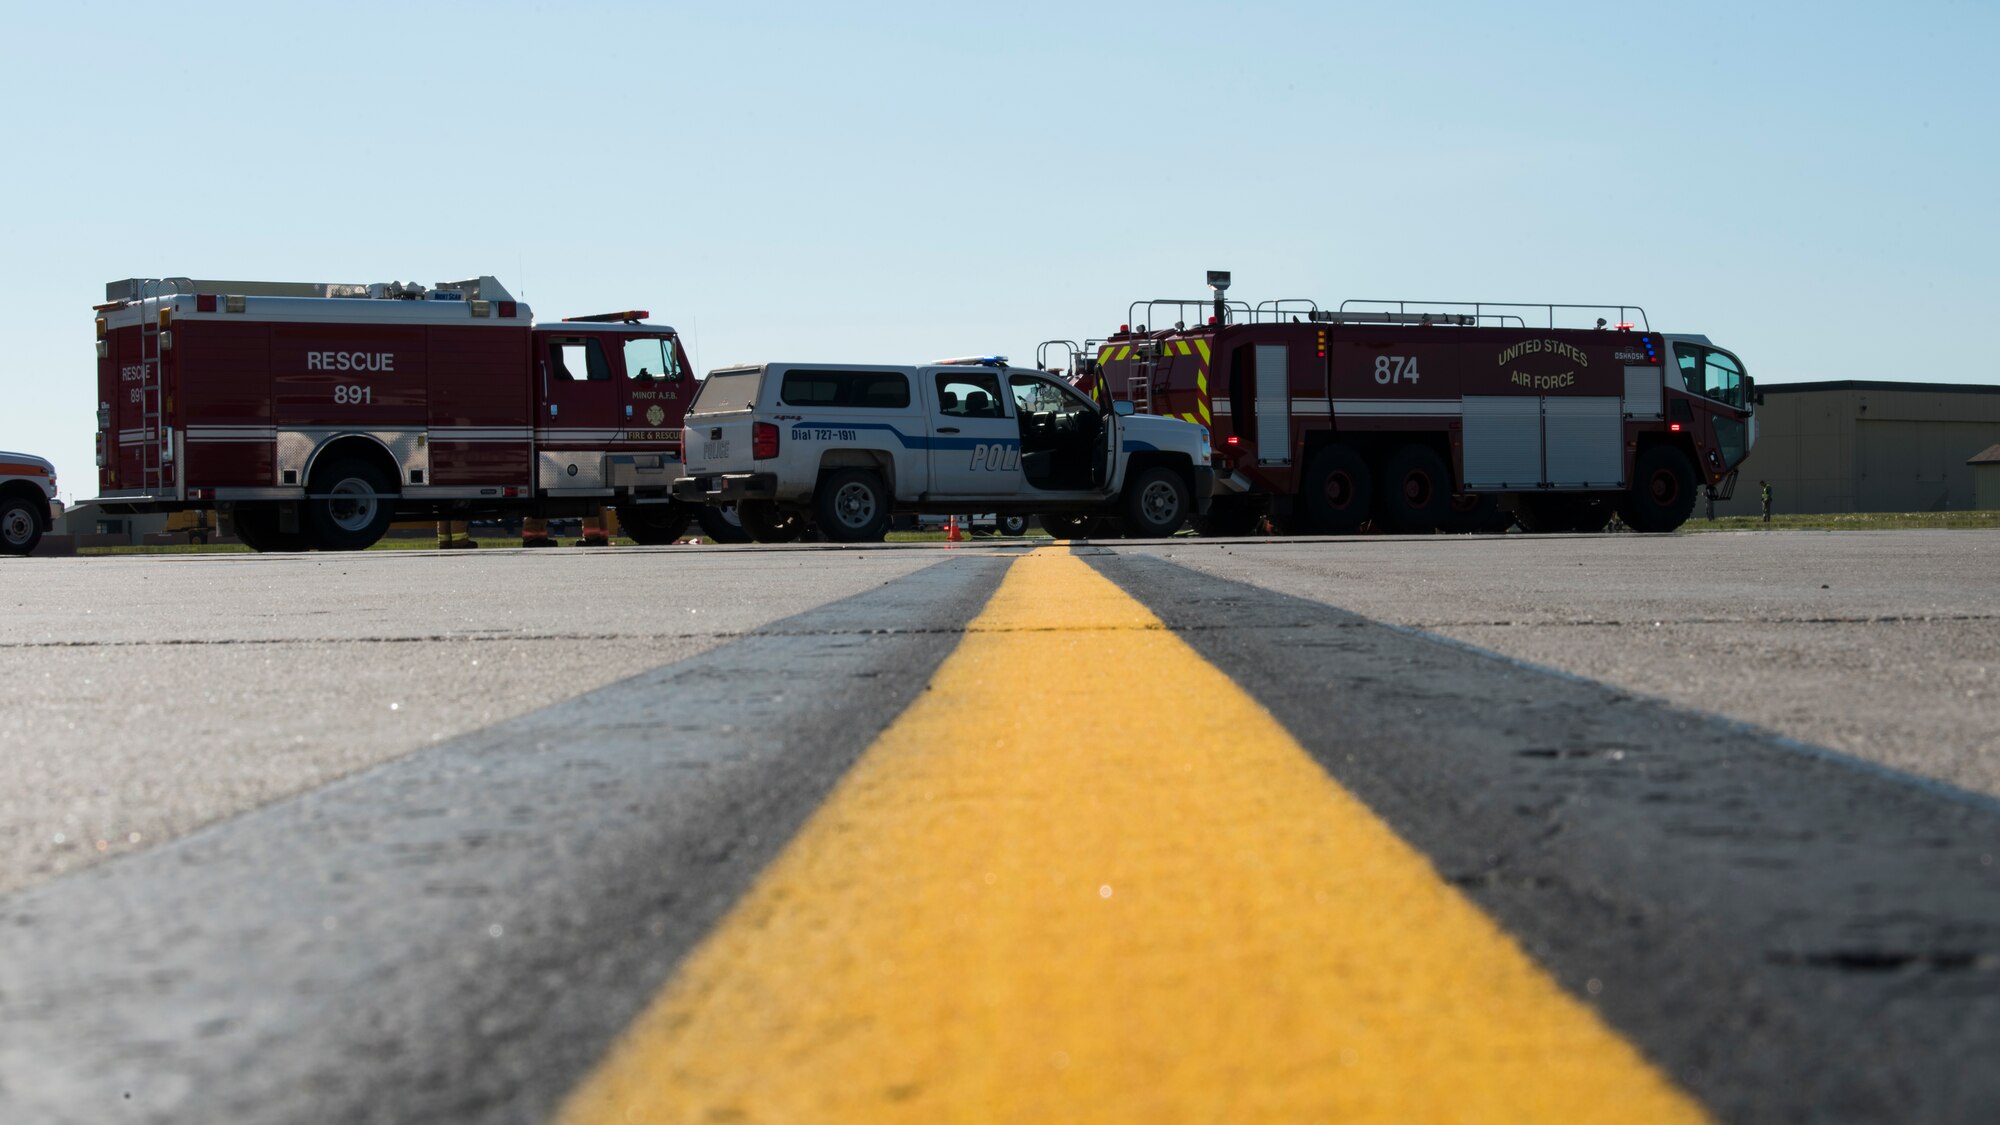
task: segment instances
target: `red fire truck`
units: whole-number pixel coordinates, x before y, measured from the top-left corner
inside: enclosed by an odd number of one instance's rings
[[[427,287],[413,283],[345,284],[139,279],[111,283],[95,312],[99,387],[97,461],[107,511],[217,510],[257,550],[358,550],[374,543],[394,519],[580,515],[614,504],[625,532],[641,542],[672,542],[695,514],[668,494],[680,471],[679,430],[695,384],[675,330],[648,323],[642,310],[539,323],[493,276]]]
[[[1347,301],[1332,309],[1298,298],[1254,305],[1227,299],[1228,273],[1210,272],[1211,298],[1135,301],[1116,333],[1083,346],[1052,340],[1042,347],[1067,349],[1073,380],[1092,393],[1131,400],[1139,412],[1166,414],[1211,426],[1216,460],[1216,497],[1200,528],[1209,534],[1247,534],[1267,516],[1280,530],[1315,533],[1503,530],[1512,519],[1531,531],[1602,531],[1615,513],[1637,531],[1670,531],[1685,521],[1702,489],[1726,499],[1754,442],[1755,387],[1737,358],[1702,336],[1655,333],[1637,306],[1528,305],[1462,302]]]

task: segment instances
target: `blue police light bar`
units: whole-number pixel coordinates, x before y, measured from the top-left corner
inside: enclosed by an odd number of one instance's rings
[[[974,356],[950,358],[933,361],[933,366],[973,365],[980,366],[1005,366],[1009,362],[1005,355],[993,355],[991,356]]]

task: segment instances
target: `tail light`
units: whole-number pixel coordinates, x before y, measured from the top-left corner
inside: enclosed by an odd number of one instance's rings
[[[753,426],[753,457],[757,460],[766,460],[776,458],[779,453],[779,429],[774,423],[756,422]]]

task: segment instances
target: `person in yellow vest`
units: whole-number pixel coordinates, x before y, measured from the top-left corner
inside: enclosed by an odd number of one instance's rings
[[[465,549],[477,548],[477,543],[470,537],[469,521],[437,521],[438,548],[442,550]]]

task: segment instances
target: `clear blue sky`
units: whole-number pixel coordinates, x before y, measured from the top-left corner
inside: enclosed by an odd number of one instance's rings
[[[907,362],[987,350],[1028,358],[1041,338],[1102,335],[1136,297],[1200,295],[1204,269],[1232,269],[1238,295],[1637,302],[1658,330],[1707,332],[1766,382],[1851,378],[2000,383],[1986,336],[2000,305],[1999,3],[1721,4],[937,4],[148,4],[0,1],[0,134],[8,160],[0,182],[1,308],[13,345],[0,369],[0,445],[56,459],[68,500],[95,494],[91,312],[107,280],[138,275],[362,282],[496,274],[546,318],[639,306],[685,331],[698,366],[774,358]]]

